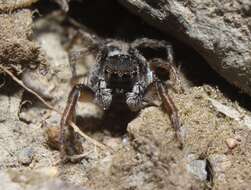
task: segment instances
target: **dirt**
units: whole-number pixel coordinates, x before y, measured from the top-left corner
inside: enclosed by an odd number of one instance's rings
[[[110,148],[102,150],[82,137],[82,142],[86,156],[78,163],[59,164],[60,160],[57,141],[50,141],[56,139],[54,133],[48,138],[48,131],[57,133],[61,117],[58,113],[48,109],[38,100],[5,75],[1,77],[5,80],[0,93],[0,173],[1,189],[35,190],[56,188],[97,190],[106,189],[126,190],[133,189],[137,190],[170,189],[248,189],[251,185],[251,146],[250,123],[243,121],[248,121],[251,116],[249,99],[242,95],[236,95],[238,92],[213,74],[211,75],[213,79],[204,79],[212,72],[202,67],[196,67],[193,62],[205,63],[196,53],[192,52],[190,58],[183,50],[187,47],[178,45],[176,49],[177,63],[181,65],[180,74],[184,91],[180,93],[170,92],[179,111],[185,145],[181,150],[168,116],[160,107],[151,107],[141,110],[139,114],[119,113],[105,113],[95,105],[89,102],[80,101],[77,108],[77,124],[86,134]],[[69,37],[67,33],[75,28],[65,22],[64,17],[55,13],[42,16],[34,22],[34,32],[33,41],[40,46],[40,54],[46,57],[47,65],[46,74],[40,70],[26,69],[20,77],[25,84],[40,94],[58,110],[64,109],[68,93],[72,86],[68,55],[66,48]],[[77,66],[78,75],[85,75],[95,61],[94,55],[87,55]],[[78,42],[73,48],[86,48],[84,42]],[[212,100],[219,102],[218,108]],[[230,113],[229,110],[234,110],[235,115]]]

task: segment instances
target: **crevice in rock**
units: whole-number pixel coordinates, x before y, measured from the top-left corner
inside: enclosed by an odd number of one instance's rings
[[[208,159],[204,160],[206,161],[206,169],[205,167],[207,174],[207,179],[206,179],[208,182],[208,188],[209,190],[213,189],[214,180],[214,176],[213,171],[211,164]]]

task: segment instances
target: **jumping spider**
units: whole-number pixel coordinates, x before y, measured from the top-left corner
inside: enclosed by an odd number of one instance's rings
[[[81,91],[85,93],[90,94],[94,97],[94,102],[105,110],[108,110],[112,102],[112,101],[125,102],[131,111],[136,112],[149,105],[154,105],[154,103],[146,99],[145,96],[150,89],[155,89],[162,102],[165,111],[169,114],[172,126],[176,130],[176,134],[180,143],[182,144],[180,133],[180,123],[177,109],[167,90],[174,84],[172,82],[177,81],[177,73],[174,65],[173,50],[171,44],[167,42],[143,38],[134,41],[131,44],[116,40],[104,40],[96,44],[95,48],[97,52],[97,62],[90,71],[87,77],[84,78],[81,83],[75,85],[70,92],[65,110],[61,122],[61,127],[60,140],[61,146],[60,148],[62,160],[69,159],[73,154],[81,152],[76,150],[69,151],[67,146],[76,147],[76,140],[72,129],[66,127],[67,123],[71,120],[75,121],[75,107]],[[142,48],[149,48],[153,49],[160,48],[166,50],[167,60],[159,59],[155,59],[147,60],[138,50]],[[75,52],[73,58],[75,58],[86,52]],[[165,76],[170,76],[169,80],[163,80],[163,72]],[[66,141],[66,128],[68,131],[68,137]]]

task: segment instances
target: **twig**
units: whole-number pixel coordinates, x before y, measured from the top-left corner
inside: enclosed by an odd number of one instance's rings
[[[20,80],[11,72],[5,67],[1,65],[0,64],[0,69],[1,69],[7,74],[16,82],[26,90],[38,98],[45,106],[61,115],[63,114],[55,108],[44,100],[39,94],[35,92],[31,89],[29,88]],[[100,143],[87,135],[80,130],[78,126],[71,121],[69,121],[69,125],[74,129],[74,131],[80,135],[88,141],[90,142],[101,149],[106,150],[109,148],[111,150],[112,150],[111,148],[106,146],[101,143]]]
[[[105,150],[110,149],[110,151],[112,151],[114,150],[110,147],[106,146],[101,143],[100,143],[87,135],[81,131],[77,125],[71,121],[68,122],[70,126],[74,129],[74,131],[80,135],[88,141],[95,145],[101,149]]]
[[[10,71],[5,67],[1,65],[0,64],[0,68],[6,73],[16,82],[26,90],[34,95],[45,105],[50,109],[55,111],[59,113],[55,108],[48,103],[38,94],[31,89],[29,88],[20,80]]]

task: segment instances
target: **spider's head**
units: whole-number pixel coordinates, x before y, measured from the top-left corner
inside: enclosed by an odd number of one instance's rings
[[[131,90],[134,84],[137,80],[137,78],[140,73],[139,60],[132,54],[130,49],[126,47],[122,47],[116,46],[112,45],[114,46],[108,46],[107,49],[107,53],[103,63],[103,70],[105,74],[105,79],[110,88],[115,90],[118,92],[123,93]]]

